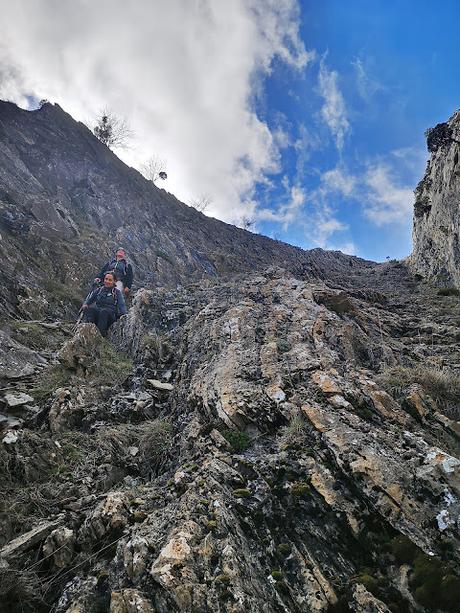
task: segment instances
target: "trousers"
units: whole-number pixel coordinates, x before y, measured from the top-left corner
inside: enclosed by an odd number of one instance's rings
[[[113,310],[109,309],[100,308],[96,306],[90,306],[85,312],[85,321],[89,323],[94,323],[98,328],[102,336],[106,336],[109,328],[116,320],[116,316]]]

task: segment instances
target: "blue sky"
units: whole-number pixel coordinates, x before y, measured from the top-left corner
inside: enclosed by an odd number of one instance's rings
[[[422,177],[427,159],[424,131],[447,118],[460,106],[459,47],[460,2],[456,0],[159,0],[105,0],[62,2],[43,0],[0,0],[3,33],[0,42],[0,97],[30,109],[43,98],[59,104],[74,117],[92,128],[104,107],[126,120],[135,135],[129,148],[115,151],[125,162],[142,171],[148,160],[161,158],[169,179],[157,185],[192,206],[207,200],[206,214],[233,223],[306,248],[318,247],[338,249],[370,259],[403,258],[411,252],[413,189]]]
[[[425,129],[445,120],[460,106],[459,51],[458,25],[460,16],[460,3],[448,0],[438,3],[428,1],[380,0],[325,0],[300,2],[300,35],[307,49],[315,49],[316,57],[299,74],[279,62],[274,62],[272,74],[266,79],[264,94],[255,101],[258,113],[275,133],[279,127],[286,133],[287,146],[281,149],[280,167],[284,185],[277,174],[271,186],[258,185],[257,198],[270,210],[289,206],[292,187],[296,186],[303,196],[302,214],[296,214],[292,223],[280,224],[278,220],[259,220],[258,227],[261,232],[306,248],[319,245],[351,251],[362,257],[379,260],[404,257],[411,252],[412,208],[411,192],[423,174],[427,157],[424,135]],[[327,98],[331,107],[329,115],[323,111]]]

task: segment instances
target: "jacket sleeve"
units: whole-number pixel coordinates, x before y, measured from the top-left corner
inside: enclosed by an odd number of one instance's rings
[[[90,305],[96,300],[98,290],[93,290],[89,296],[87,297],[83,303],[83,304]]]
[[[126,270],[125,286],[130,289],[132,285],[133,281],[133,269],[131,264],[128,264]]]
[[[110,265],[110,262],[107,262],[103,267],[100,272],[98,276],[102,281],[106,272],[107,272]]]
[[[127,314],[127,309],[125,301],[123,294],[120,290],[116,289],[117,295],[117,303],[118,317],[120,317]]]

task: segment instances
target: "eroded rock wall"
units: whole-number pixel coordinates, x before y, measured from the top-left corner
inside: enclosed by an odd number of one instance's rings
[[[428,132],[428,146],[431,153],[425,175],[415,190],[415,197],[413,231],[413,253],[410,259],[414,270],[446,287],[453,285],[460,288],[460,111],[458,111],[444,124],[440,124]]]

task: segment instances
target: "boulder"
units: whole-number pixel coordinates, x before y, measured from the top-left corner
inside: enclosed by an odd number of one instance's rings
[[[155,609],[147,598],[142,593],[135,589],[123,589],[123,590],[112,592],[110,606],[110,613],[155,613]]]
[[[61,522],[61,520],[44,522],[20,536],[11,541],[0,550],[0,557],[6,558],[11,558],[19,555],[32,548],[47,537],[50,533],[58,527]]]
[[[68,566],[72,560],[74,555],[75,535],[74,531],[64,526],[53,530],[49,536],[47,537],[43,546],[43,555],[48,558],[52,556],[55,567],[60,569]]]
[[[154,379],[147,379],[147,382],[152,388],[157,389],[163,391],[173,391],[174,387],[172,384],[158,380]]]
[[[97,328],[94,324],[80,324],[72,339],[68,340],[59,352],[57,357],[62,365],[70,370],[86,372],[89,369],[96,363],[100,356],[101,350],[102,338]]]
[[[4,395],[4,400],[8,408],[12,408],[21,406],[35,401],[32,396],[22,392],[18,392],[16,393],[9,393]]]
[[[31,376],[37,370],[37,366],[46,364],[46,360],[37,353],[14,340],[5,332],[0,329],[0,376],[9,379],[19,379]]]

